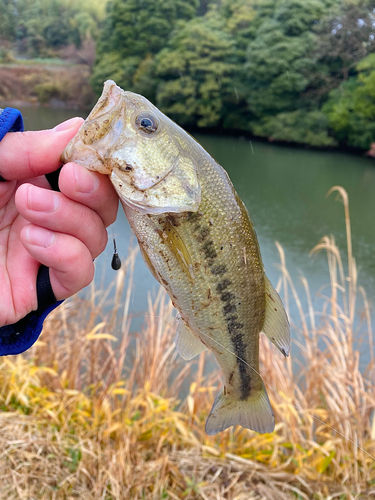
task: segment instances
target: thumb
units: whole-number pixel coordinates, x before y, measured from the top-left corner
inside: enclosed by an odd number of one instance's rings
[[[20,132],[7,133],[0,143],[0,176],[7,180],[20,180],[39,176],[56,170],[61,164],[61,154],[68,143],[74,136],[83,122],[82,118],[76,117],[61,123],[51,130]]]

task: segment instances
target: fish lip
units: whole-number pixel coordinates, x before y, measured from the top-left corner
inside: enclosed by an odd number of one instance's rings
[[[64,150],[62,154],[61,159],[63,163],[73,162],[81,165],[87,169],[106,175],[109,175],[111,172],[104,164],[103,160],[100,154],[90,145],[85,144],[79,136],[74,136],[78,139],[73,143],[74,138],[70,141]],[[77,142],[80,141],[84,146],[84,148],[77,147]]]

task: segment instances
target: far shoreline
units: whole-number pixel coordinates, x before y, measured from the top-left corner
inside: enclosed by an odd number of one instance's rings
[[[279,147],[285,147],[297,149],[326,152],[335,152],[347,154],[372,160],[375,158],[375,142],[368,151],[344,145],[332,146],[314,146],[301,143],[276,140],[271,137],[269,138],[260,136],[256,136],[247,131],[239,129],[207,128],[189,127],[181,127],[192,134],[213,135],[231,137],[249,141],[254,140],[264,143],[277,145]],[[43,103],[34,99],[30,100],[14,99],[5,100],[0,100],[0,108],[11,107],[43,108],[67,110],[77,111],[78,110],[89,113],[95,104],[95,100],[89,106],[80,106],[57,98],[53,98],[47,102]]]

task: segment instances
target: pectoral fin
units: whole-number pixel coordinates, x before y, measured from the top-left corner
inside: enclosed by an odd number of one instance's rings
[[[265,319],[262,331],[277,348],[282,352],[284,356],[288,356],[290,351],[290,327],[288,319],[280,297],[266,276],[265,277],[266,301]]]
[[[190,329],[183,320],[180,319],[176,334],[175,343],[179,353],[183,359],[188,360],[192,359],[199,354],[208,348],[194,335]]]
[[[163,241],[168,247],[175,257],[181,268],[185,273],[191,284],[194,280],[194,272],[192,262],[188,251],[181,237],[176,229],[171,222],[167,218],[162,231],[160,229],[158,232]]]

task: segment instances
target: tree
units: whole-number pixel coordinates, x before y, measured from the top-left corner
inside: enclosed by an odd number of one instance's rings
[[[249,123],[248,128],[257,135],[288,141],[306,143],[316,146],[332,145],[335,141],[327,135],[327,119],[319,110],[320,102],[305,96],[313,81],[319,63],[313,49],[319,40],[314,28],[327,13],[329,6],[334,4],[334,0],[280,0],[275,2],[273,13],[260,24],[254,40],[248,45],[246,67],[247,97],[248,108],[256,118]]]
[[[0,0],[0,34],[1,38],[17,43],[19,48],[23,49],[30,55],[34,56],[53,55],[53,50],[69,44],[75,44],[78,48],[84,39],[89,35],[95,39],[102,16],[102,6],[105,2],[98,0],[82,0],[78,2],[71,0]]]
[[[12,0],[0,0],[0,40],[14,41],[16,37],[16,19],[14,13],[14,6]]]
[[[154,75],[152,62],[154,57],[166,44],[170,34],[179,19],[189,19],[194,16],[199,4],[199,0],[114,0],[108,3],[107,16],[97,49],[98,53],[97,62],[94,68],[92,81],[96,91],[100,92],[104,79],[117,77],[116,82],[121,86],[130,90],[137,91],[137,82],[142,81],[141,88],[145,91],[144,78],[148,77],[150,81],[150,89],[146,89],[146,96],[152,98],[155,87],[151,81]],[[110,66],[116,60],[116,67]],[[142,66],[137,75],[137,69]],[[147,77],[143,74],[146,70]]]
[[[247,47],[250,41],[255,39],[257,28],[257,17],[258,13],[256,9],[258,2],[257,0],[224,0],[219,11],[225,22],[224,27],[225,31],[231,34],[235,38],[237,47],[241,51],[243,52],[243,60],[245,61]]]
[[[358,64],[356,68],[358,75],[347,80],[338,88],[332,91],[329,99],[323,108],[329,120],[329,125],[334,131],[336,136],[340,142],[356,148],[369,149],[372,143],[375,142],[375,54],[370,54]]]
[[[248,104],[251,110],[257,115],[274,114],[280,111],[292,111],[301,106],[305,107],[309,103],[301,102],[300,97],[311,81],[311,76],[317,59],[311,53],[311,49],[317,42],[317,36],[313,31],[313,27],[326,12],[326,5],[324,1],[318,0],[284,0],[277,2],[273,17],[264,21],[259,28],[254,41],[250,43],[247,52],[247,61],[246,65],[248,88]]]
[[[374,27],[375,19],[375,2],[367,0],[352,1],[341,3],[330,9],[330,13],[325,15],[315,27],[314,31],[318,36],[316,45],[312,49],[311,53],[318,63],[312,76],[310,86],[307,90],[308,97],[324,101],[329,92],[356,73],[355,68],[358,62],[375,49],[375,31]]]
[[[169,115],[183,125],[203,127],[213,127],[226,126],[231,118],[231,105],[235,106],[240,99],[239,92],[236,87],[236,76],[241,70],[238,59],[238,55],[233,37],[224,31],[224,21],[214,9],[203,17],[193,19],[187,23],[178,25],[167,47],[160,52],[157,57],[157,74],[160,79],[157,95],[157,104]],[[240,115],[237,108],[237,121]]]
[[[255,135],[268,137],[271,141],[289,142],[303,144],[307,144],[314,147],[330,147],[337,146],[338,142],[335,138],[330,136],[328,132],[328,118],[322,111],[318,110],[306,112],[305,110],[297,110],[292,112],[278,113],[277,115],[266,117],[252,124],[252,130]]]

